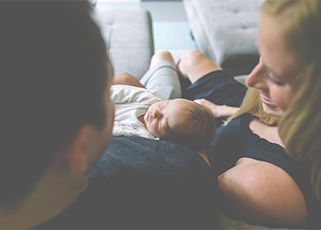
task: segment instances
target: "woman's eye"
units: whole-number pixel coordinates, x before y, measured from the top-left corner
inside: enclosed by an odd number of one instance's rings
[[[267,73],[266,75],[271,82],[279,86],[284,86],[285,84],[284,82],[277,80],[277,79],[271,72],[267,72]]]

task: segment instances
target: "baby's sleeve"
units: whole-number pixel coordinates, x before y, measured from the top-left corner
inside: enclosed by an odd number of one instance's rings
[[[121,104],[133,102],[151,104],[160,101],[162,101],[162,99],[156,96],[151,92],[148,89],[137,87],[126,85],[112,85],[110,89],[111,100],[116,104]]]

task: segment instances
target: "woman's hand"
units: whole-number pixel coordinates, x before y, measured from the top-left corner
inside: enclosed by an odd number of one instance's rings
[[[235,114],[239,108],[238,107],[234,107],[223,105],[218,105],[209,101],[205,99],[197,99],[193,101],[205,107],[206,107],[211,111],[215,118],[227,117],[231,116]]]

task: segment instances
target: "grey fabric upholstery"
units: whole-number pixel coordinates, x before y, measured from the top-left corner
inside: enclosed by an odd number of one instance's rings
[[[259,10],[262,0],[203,0],[184,0],[184,4],[192,32],[198,46],[199,50],[205,53],[214,61],[225,69],[230,71],[232,74],[237,75],[249,73],[258,60],[258,54],[256,46],[256,40],[257,26],[259,15]]]
[[[147,70],[154,51],[154,47],[152,33],[152,24],[150,15],[148,11],[141,9],[101,9],[97,7],[96,12],[97,18],[107,43],[108,52],[115,72],[127,72],[140,79]]]

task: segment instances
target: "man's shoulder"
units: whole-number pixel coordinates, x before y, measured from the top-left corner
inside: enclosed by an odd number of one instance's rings
[[[90,177],[88,188],[69,210],[56,219],[57,223],[49,226],[59,226],[77,228],[162,228],[186,228],[215,227],[215,222],[218,196],[217,192],[216,179],[210,175],[210,171],[206,164],[194,153],[187,150],[182,147],[169,144],[165,142],[136,137],[114,137],[108,148],[96,165]]]
[[[125,227],[131,226],[142,227],[156,227],[160,228],[167,227],[212,227],[215,223],[215,211],[218,206],[217,200],[218,194],[216,177],[211,172],[206,163],[195,153],[186,149],[186,148],[159,140],[154,140],[138,137],[114,137],[107,150],[98,163],[96,169],[109,183],[107,189],[114,199],[119,201],[114,204],[119,208],[127,210],[122,213],[126,216],[128,223],[133,223]]]

